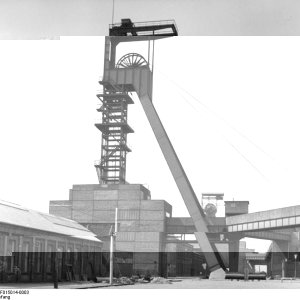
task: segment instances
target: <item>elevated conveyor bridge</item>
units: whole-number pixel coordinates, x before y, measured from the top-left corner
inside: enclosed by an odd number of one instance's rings
[[[237,236],[240,238],[246,238],[244,237],[278,241],[290,241],[292,232],[300,232],[300,205],[275,209],[264,211],[221,218],[207,218],[209,225],[208,224],[209,231],[208,235],[212,238],[216,238],[216,234],[224,234],[230,237]],[[191,218],[170,218],[167,222],[167,234],[193,234],[195,227]]]

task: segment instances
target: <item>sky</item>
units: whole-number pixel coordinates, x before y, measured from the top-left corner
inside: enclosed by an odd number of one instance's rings
[[[300,39],[295,37],[177,37],[156,41],[155,46],[154,88],[153,101],[191,183],[199,199],[202,193],[219,192],[226,194],[224,200],[250,200],[249,212],[253,212],[299,204],[298,190],[300,159],[299,127],[299,101]],[[103,71],[104,37],[66,37],[55,41],[1,41],[0,72],[1,87],[0,92],[0,150],[0,199],[20,204],[33,209],[48,212],[49,200],[68,200],[68,190],[75,184],[97,183],[97,176],[92,162],[100,158],[101,135],[94,125],[101,117],[96,110],[98,102],[96,94],[101,88],[97,82]],[[152,199],[164,199],[173,206],[173,216],[189,216],[137,97],[134,97],[135,104],[129,107],[128,123],[136,132],[128,136],[128,143],[133,152],[128,155],[127,166],[127,182],[140,183],[151,189]],[[147,45],[130,43],[119,49],[119,55],[134,51],[142,53]],[[219,208],[219,216],[223,209],[222,204]]]
[[[131,18],[134,22],[156,20],[175,19],[178,26],[180,35],[278,35],[300,35],[300,2],[296,0],[174,0],[115,0],[113,22],[119,22],[121,18]],[[80,36],[98,36],[108,34],[107,24],[112,22],[113,0],[0,0],[0,39],[52,39],[67,35]]]

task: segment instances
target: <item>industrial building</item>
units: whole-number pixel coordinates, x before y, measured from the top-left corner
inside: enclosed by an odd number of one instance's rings
[[[3,203],[0,206],[7,218],[1,217],[0,252],[3,256],[1,263],[1,281],[16,280],[15,267],[21,269],[21,280],[29,281],[53,280],[51,273],[53,260],[52,253],[59,252],[59,275],[61,280],[65,280],[73,274],[78,279],[91,279],[96,276],[109,276],[109,251],[113,244],[114,260],[114,276],[143,275],[147,274],[165,276],[211,276],[220,270],[218,277],[225,278],[226,272],[257,272],[256,266],[267,266],[268,276],[296,276],[299,246],[300,210],[298,206],[253,213],[249,213],[249,201],[223,201],[224,194],[209,193],[203,194],[200,202],[193,189],[152,102],[154,41],[179,35],[174,21],[169,21],[134,23],[129,19],[123,19],[121,23],[110,25],[109,36],[105,37],[104,66],[103,78],[99,82],[103,90],[97,95],[101,105],[97,109],[102,118],[94,125],[101,133],[101,145],[100,160],[95,162],[99,184],[74,184],[69,193],[69,200],[51,200],[49,207],[50,215],[39,213]],[[131,184],[126,181],[126,155],[132,151],[127,144],[127,135],[134,132],[127,119],[128,106],[133,104],[131,93],[136,93],[140,101],[187,209],[191,217],[173,217],[171,204],[162,199],[152,199],[150,191],[141,184]],[[272,247],[266,255],[255,254],[253,250],[247,248],[241,240],[247,237],[274,241]],[[147,43],[148,53],[146,58],[137,53],[117,53],[118,44],[125,43]],[[220,217],[216,216],[219,201],[225,206],[225,214]]]
[[[98,236],[103,242],[103,252],[109,252],[109,233],[115,221],[115,208],[118,208],[118,232],[116,236],[116,252],[124,258],[124,266],[121,259],[118,259],[118,267],[122,275],[144,274],[148,271],[154,274],[166,275],[167,273],[175,275],[187,276],[199,274],[203,268],[201,264],[205,262],[202,255],[194,251],[192,246],[171,236],[168,238],[168,230],[172,231],[174,224],[168,221],[172,216],[172,206],[167,202],[163,200],[151,200],[150,191],[142,185],[136,184],[112,184],[108,185],[93,184],[89,185],[74,185],[70,192],[70,199],[65,201],[50,201],[50,213],[60,216],[65,216],[78,222],[88,228]],[[201,263],[194,264],[195,260]]]
[[[118,208],[118,232],[116,236],[115,251],[117,264],[115,266],[115,276],[125,275],[129,276],[138,274],[142,275],[148,273],[164,276],[191,276],[208,275],[209,271],[206,267],[206,261],[202,252],[196,246],[198,242],[194,239],[185,239],[196,231],[191,218],[172,217],[172,206],[165,200],[152,200],[150,191],[142,185],[136,184],[112,184],[108,185],[90,184],[88,185],[74,185],[69,192],[69,200],[50,201],[50,213],[59,216],[63,216],[74,220],[94,232],[103,243],[103,254],[107,260],[110,244],[110,232],[115,222],[115,208]],[[208,218],[212,224],[209,229],[213,232],[210,237],[217,240],[216,245],[223,258],[225,264],[229,269],[229,259],[237,262],[235,267],[242,271],[245,264],[245,255],[248,251],[243,243],[235,242],[236,252],[229,252],[229,242],[219,234],[226,231],[226,218],[212,216]],[[234,201],[234,208],[231,201],[225,202],[226,214],[231,216],[248,211],[248,201]],[[210,205],[217,196],[220,202],[222,196],[210,194]],[[102,275],[107,276],[109,271],[107,268]],[[206,193],[202,198],[208,198]],[[230,255],[237,255],[236,259]]]
[[[56,260],[58,275],[58,280],[85,279],[92,279],[101,272],[102,259],[101,254],[102,242],[89,230],[75,221],[60,217],[43,213],[28,209],[16,204],[0,200],[0,283],[9,282],[30,282],[53,281],[53,264]]]
[[[300,225],[298,207],[248,214],[249,201],[225,201],[225,216],[216,218],[216,202],[223,200],[223,194],[203,194],[201,204],[190,183],[152,102],[154,41],[179,35],[174,20],[153,22],[134,23],[129,19],[123,19],[121,23],[111,24],[109,30],[109,36],[105,36],[104,67],[103,77],[99,82],[103,91],[97,94],[100,104],[97,110],[101,115],[101,120],[95,125],[101,133],[102,142],[100,160],[95,163],[100,184],[86,185],[74,185],[70,192],[69,201],[50,201],[50,212],[60,216],[64,215],[88,227],[103,241],[105,251],[109,250],[109,238],[113,229],[116,215],[115,209],[118,209],[115,250],[123,257],[127,265],[120,268],[129,274],[150,272],[164,276],[169,274],[178,275],[191,275],[208,274],[220,269],[226,272],[243,272],[246,268],[255,273],[255,254],[247,261],[247,250],[242,251],[240,240],[246,237],[271,240],[277,245],[281,253],[292,253],[298,251],[299,241],[295,240],[294,233]],[[149,191],[143,185],[126,183],[126,156],[131,150],[127,144],[127,135],[134,132],[127,119],[128,105],[133,103],[131,93],[136,93],[139,99],[191,218],[172,218],[172,205],[163,200],[152,200]],[[148,54],[144,57],[138,53],[118,53],[118,47],[121,43],[147,43]],[[194,235],[196,239],[185,238],[190,235]]]

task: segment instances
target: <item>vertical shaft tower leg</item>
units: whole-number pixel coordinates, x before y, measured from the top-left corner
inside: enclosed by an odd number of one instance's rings
[[[100,82],[104,88],[104,93],[96,95],[102,103],[102,106],[97,110],[102,113],[102,122],[94,125],[102,132],[101,160],[96,162],[95,165],[97,171],[99,182],[102,184],[125,184],[126,168],[126,154],[131,151],[127,145],[127,134],[133,132],[131,128],[127,123],[127,114],[128,104],[134,103],[128,94],[128,93],[118,90],[118,88],[110,84],[104,82]]]

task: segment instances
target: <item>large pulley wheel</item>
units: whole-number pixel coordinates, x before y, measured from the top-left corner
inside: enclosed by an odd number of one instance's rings
[[[120,58],[116,65],[116,68],[131,68],[147,66],[148,64],[148,63],[143,56],[137,53],[129,53]]]

